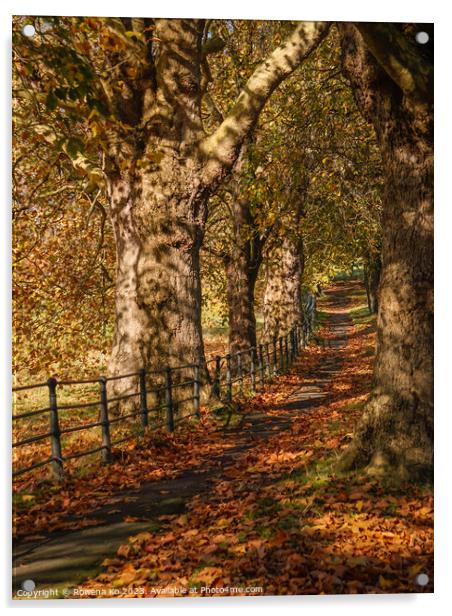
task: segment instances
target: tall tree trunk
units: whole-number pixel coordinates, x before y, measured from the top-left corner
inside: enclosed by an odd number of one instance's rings
[[[116,304],[116,322],[114,343],[109,366],[110,374],[117,375],[135,372],[144,367],[154,371],[166,365],[174,366],[197,362],[203,368],[205,363],[201,323],[201,294],[199,264],[199,252],[202,239],[205,202],[201,199],[193,209],[189,204],[191,187],[187,178],[185,194],[178,191],[169,169],[174,170],[174,159],[165,174],[166,183],[173,196],[159,201],[148,174],[144,177],[135,172],[134,180],[110,177],[109,184],[112,217],[117,249]],[[134,378],[117,382],[116,393],[136,387]]]
[[[199,255],[207,209],[207,191],[200,179],[203,168],[199,158],[198,142],[204,137],[200,114],[200,81],[199,70],[203,29],[203,20],[157,20],[155,31],[160,40],[160,49],[155,65],[155,85],[140,98],[131,96],[129,116],[145,125],[127,138],[111,137],[106,164],[107,184],[117,251],[116,322],[114,342],[108,372],[113,375],[129,374],[143,367],[156,371],[167,365],[198,363],[204,369],[205,363],[200,315],[201,292],[200,288]],[[112,381],[114,395],[126,394],[136,389],[136,377]]]
[[[431,104],[422,97],[410,95],[400,88],[367,50],[361,35],[353,25],[340,25],[344,69],[353,86],[357,102],[364,115],[373,123],[381,150],[385,181],[382,224],[383,233],[382,262],[377,325],[377,350],[372,397],[358,426],[352,443],[342,460],[343,469],[368,465],[369,472],[389,474],[404,478],[430,478],[433,466],[433,149]]]
[[[302,281],[304,265],[303,243],[301,237],[295,239],[286,235],[282,240],[281,245],[276,248],[267,269],[266,285],[264,293],[264,335],[266,339],[270,339],[274,336],[278,337],[287,333],[295,323],[303,323],[302,294]]]
[[[201,324],[199,255],[207,213],[207,199],[236,162],[241,146],[253,130],[260,112],[273,91],[321,41],[328,30],[328,23],[301,23],[284,44],[277,48],[251,76],[230,113],[212,135],[205,136],[201,113],[201,65],[204,60],[202,46],[204,20],[155,19],[152,32],[152,54],[148,46],[138,67],[112,62],[113,76],[125,83],[119,99],[113,103],[122,125],[109,132],[105,171],[117,248],[116,331],[109,369],[111,376],[134,372],[144,366],[151,371],[161,370],[163,366],[198,363],[205,369]],[[111,381],[114,395],[132,394],[136,389],[136,377]],[[130,79],[130,67],[135,77]]]
[[[261,258],[252,258],[250,254],[250,240],[246,240],[245,245],[236,245],[234,250],[226,259],[227,295],[229,323],[229,346],[231,354],[256,345],[256,321],[254,307],[254,298],[255,286]]]
[[[243,189],[242,175],[249,148],[249,143],[243,146],[235,167],[232,179],[232,242],[229,253],[224,258],[227,286],[228,317],[229,327],[229,348],[231,353],[256,346],[256,320],[254,306],[255,285],[262,260],[263,241],[253,215],[250,202],[244,194]]]

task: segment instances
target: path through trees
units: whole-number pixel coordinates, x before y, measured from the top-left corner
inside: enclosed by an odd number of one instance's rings
[[[42,565],[49,575],[39,583],[83,581],[83,588],[141,586],[150,597],[173,586],[196,589],[214,583],[226,588],[238,581],[263,593],[414,592],[413,578],[424,569],[431,574],[431,489],[433,453],[433,26],[426,24],[139,18],[18,16],[13,18],[13,99],[14,337],[13,486],[16,529],[16,585]],[[68,549],[78,540],[79,566],[72,567],[57,549],[58,537]]]
[[[117,587],[145,585],[147,596],[155,596],[154,588],[168,589],[161,594],[169,597],[175,587],[233,584],[237,578],[251,586],[263,585],[263,594],[298,594],[308,592],[390,592],[393,588],[413,593],[413,572],[421,566],[426,571],[431,565],[431,499],[412,487],[407,495],[402,486],[383,491],[377,480],[360,473],[343,476],[334,469],[337,452],[346,447],[370,386],[372,342],[375,334],[372,321],[358,316],[365,300],[364,289],[358,283],[338,283],[327,290],[319,306],[325,319],[320,333],[330,344],[323,348],[312,345],[288,375],[279,378],[266,391],[247,401],[234,423],[225,429],[208,423],[200,426],[194,435],[166,436],[157,448],[160,464],[150,463],[149,450],[131,446],[125,465],[121,460],[91,479],[77,480],[49,500],[45,499],[18,519],[18,530],[22,533],[31,528],[44,537],[19,538],[15,548],[16,584],[31,576],[46,585],[58,583],[61,588],[74,586],[89,574],[98,573],[92,581],[87,581],[80,587],[89,590],[112,584]],[[414,535],[423,554],[410,555],[409,543]],[[368,529],[364,535],[353,533],[356,523]],[[67,546],[68,557],[63,556],[58,546]],[[134,532],[140,534],[118,547]],[[162,565],[171,553],[171,564]],[[156,571],[151,581],[148,571]]]

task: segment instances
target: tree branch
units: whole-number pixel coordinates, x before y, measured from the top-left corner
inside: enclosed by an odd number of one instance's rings
[[[355,23],[356,27],[359,31],[366,45],[379,64],[407,96],[415,96],[429,102],[433,102],[433,66],[421,56],[418,49],[395,24],[387,23]]]
[[[237,99],[231,111],[215,132],[204,139],[201,145],[201,150],[206,159],[205,176],[205,181],[210,184],[215,178],[231,169],[238,155],[240,147],[253,128],[266,102],[280,83],[296,69],[299,65],[320,43],[326,35],[331,25],[327,22],[301,22],[285,42],[271,53],[268,57],[254,72],[248,80]]]
[[[104,172],[79,151],[74,154],[69,151],[68,144],[68,139],[60,145],[60,149],[66,154],[71,161],[73,166],[78,173],[87,177],[91,186],[95,187],[103,184],[104,180]],[[47,125],[42,124],[38,124],[33,127],[34,132],[47,142],[51,146],[56,147],[58,143],[58,138],[54,129]]]

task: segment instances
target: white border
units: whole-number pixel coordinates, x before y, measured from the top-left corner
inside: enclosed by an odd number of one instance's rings
[[[312,596],[304,597],[232,598],[177,600],[106,600],[91,602],[10,602],[10,462],[2,464],[5,490],[2,501],[9,504],[1,512],[4,537],[2,553],[5,565],[2,576],[1,598],[6,607],[24,612],[31,608],[38,613],[54,608],[61,609],[82,608],[85,613],[93,610],[142,608],[170,614],[176,610],[191,614],[200,609],[231,610],[271,610],[284,609],[291,613],[311,612],[339,615],[343,614],[406,613],[425,616],[432,607],[436,614],[447,604],[451,573],[451,484],[448,452],[452,435],[450,395],[447,387],[452,369],[452,345],[450,322],[452,317],[451,274],[452,261],[449,248],[452,240],[451,215],[452,201],[449,180],[452,171],[448,154],[452,148],[450,68],[451,13],[443,0],[380,0],[370,3],[359,0],[326,0],[311,2],[280,0],[270,3],[229,0],[223,4],[197,0],[168,0],[164,2],[79,0],[75,2],[56,0],[5,0],[1,7],[2,56],[1,109],[3,143],[0,149],[1,163],[0,168],[4,183],[0,248],[1,254],[0,280],[1,284],[1,331],[3,335],[3,359],[0,379],[3,403],[2,410],[4,425],[4,452],[9,452],[10,440],[9,410],[11,402],[10,355],[10,263],[10,203],[11,197],[10,164],[11,150],[10,71],[11,14],[122,15],[140,16],[242,18],[366,21],[392,21],[435,22],[435,138],[435,198],[436,202],[435,229],[436,300],[435,371],[435,426],[436,430],[435,493],[435,595]],[[3,462],[10,456],[3,454]]]

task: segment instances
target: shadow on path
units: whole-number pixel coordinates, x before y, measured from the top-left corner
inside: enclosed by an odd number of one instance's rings
[[[257,440],[265,440],[278,433],[289,429],[294,419],[302,413],[306,413],[324,403],[328,395],[329,382],[340,372],[342,362],[337,353],[330,353],[310,378],[303,386],[294,388],[291,394],[281,404],[265,407],[270,414],[253,411],[245,416],[245,424],[223,430],[223,439],[232,444],[225,453],[211,457],[200,466],[170,479],[144,483],[138,489],[126,490],[118,494],[113,494],[109,504],[92,511],[89,519],[98,520],[98,525],[79,530],[55,532],[43,537],[21,538],[13,546],[13,589],[18,590],[25,579],[32,579],[38,588],[58,586],[73,587],[97,571],[102,561],[116,552],[117,548],[131,536],[139,532],[154,528],[156,524],[155,518],[162,514],[181,513],[185,510],[185,503],[192,497],[210,491],[214,483],[222,480],[225,467],[230,467],[239,455],[254,447]],[[344,287],[339,295],[326,289],[322,304],[322,308],[327,317],[331,333],[329,340],[333,351],[345,347],[350,332],[351,322],[347,309],[348,299],[342,294],[348,290]],[[303,357],[291,369],[292,375],[302,368]],[[144,521],[124,522],[127,515]]]

